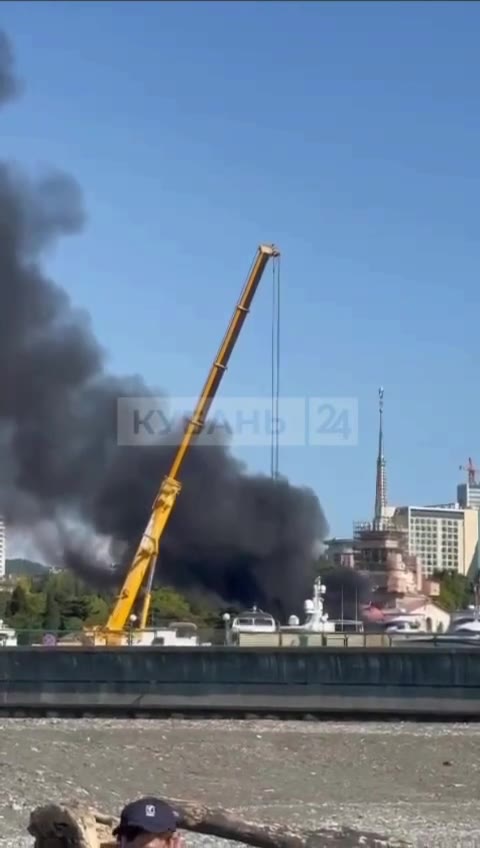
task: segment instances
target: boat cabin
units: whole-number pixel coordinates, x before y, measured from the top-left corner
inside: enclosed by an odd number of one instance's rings
[[[18,643],[17,638],[17,634],[15,630],[7,626],[1,618],[0,620],[0,647],[6,647],[17,646]]]
[[[274,618],[269,614],[255,607],[251,609],[243,612],[234,618],[231,627],[232,633],[273,633],[277,631],[277,624]]]

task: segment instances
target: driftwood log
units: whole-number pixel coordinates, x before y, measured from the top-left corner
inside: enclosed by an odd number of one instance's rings
[[[410,848],[408,842],[374,833],[345,828],[327,828],[314,830],[290,829],[282,825],[253,823],[239,819],[227,810],[207,807],[197,803],[165,799],[177,812],[180,829],[236,841],[257,848]],[[114,848],[115,844],[112,835],[112,827],[118,822],[115,818],[84,807],[76,803],[40,806],[31,813],[28,830],[35,840],[35,848]]]

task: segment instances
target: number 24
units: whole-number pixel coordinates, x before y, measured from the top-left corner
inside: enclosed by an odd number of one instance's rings
[[[317,434],[337,435],[347,439],[351,436],[351,428],[349,424],[349,417],[348,410],[344,409],[340,411],[330,404],[322,404],[317,409],[317,416],[321,422],[316,430]]]

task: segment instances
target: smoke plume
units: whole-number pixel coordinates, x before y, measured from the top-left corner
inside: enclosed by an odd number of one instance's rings
[[[322,578],[324,584],[326,588],[325,603],[325,608],[331,619],[340,619],[359,620],[363,619],[362,607],[371,600],[372,587],[370,581],[364,573],[360,573],[349,567],[343,567],[339,566],[326,572]]]
[[[122,557],[124,563],[138,542],[146,524],[156,490],[174,455],[172,445],[126,449],[117,445],[117,397],[156,395],[139,377],[118,377],[107,373],[104,350],[93,335],[88,315],[73,306],[66,292],[44,273],[46,253],[60,237],[80,232],[85,222],[80,187],[67,175],[54,171],[36,181],[0,162],[0,509],[16,532],[34,533],[36,542],[55,565],[67,565],[96,583],[117,581],[108,567],[108,556]],[[160,579],[183,589],[193,589],[235,603],[258,603],[273,611],[292,612],[310,591],[313,546],[328,531],[322,510],[313,492],[290,485],[285,479],[275,484],[269,478],[249,475],[219,439],[215,446],[192,448],[182,471],[182,491],[162,542]],[[0,33],[0,104],[5,104],[18,92],[8,40]],[[105,543],[114,545],[107,557]]]
[[[9,100],[14,98],[20,92],[20,86],[14,70],[14,58],[12,49],[9,41],[4,32],[0,31],[0,106]]]

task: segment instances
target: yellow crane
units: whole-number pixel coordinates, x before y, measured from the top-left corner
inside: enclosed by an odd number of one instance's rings
[[[162,482],[152,507],[151,515],[112,611],[105,626],[95,630],[95,642],[105,644],[118,644],[124,641],[126,627],[145,580],[147,578],[140,620],[140,629],[145,629],[151,601],[151,590],[161,539],[181,488],[181,484],[178,479],[182,464],[195,437],[201,432],[253,299],[268,261],[279,256],[279,251],[275,245],[260,245],[258,249],[246,282],[223,340],[203,388],[192,417],[189,421],[168,473]]]

